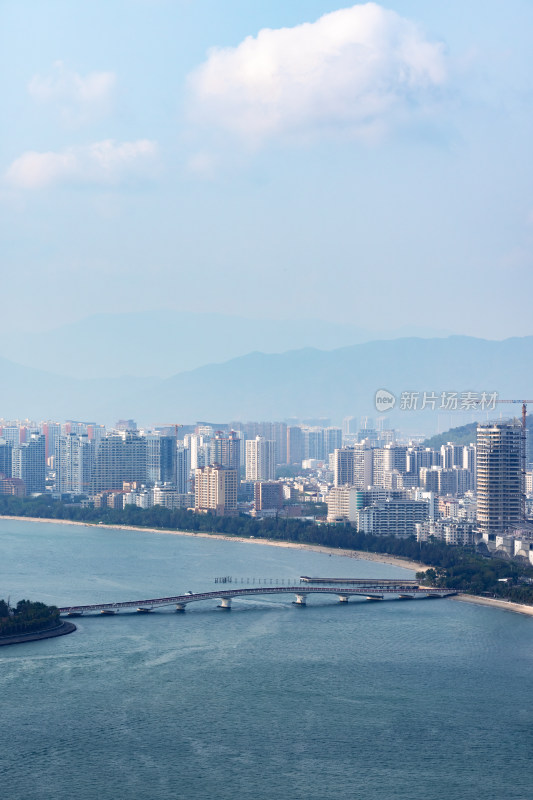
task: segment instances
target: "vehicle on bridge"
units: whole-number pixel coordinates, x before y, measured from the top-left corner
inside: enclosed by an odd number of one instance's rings
[[[110,603],[104,603],[65,607],[59,609],[60,613],[69,616],[78,616],[84,613],[99,612],[104,615],[111,615],[122,609],[135,609],[144,613],[154,609],[174,605],[177,611],[184,611],[189,603],[207,600],[220,600],[220,608],[229,609],[233,599],[260,595],[277,594],[296,594],[296,605],[305,606],[308,594],[336,594],[340,603],[347,603],[350,597],[366,600],[382,599],[386,596],[399,599],[424,599],[432,597],[441,598],[456,594],[455,590],[433,588],[416,585],[409,581],[389,583],[379,580],[364,580],[362,586],[359,582],[356,586],[343,586],[337,585],[329,586],[317,585],[248,587],[196,593],[188,592],[178,596]]]

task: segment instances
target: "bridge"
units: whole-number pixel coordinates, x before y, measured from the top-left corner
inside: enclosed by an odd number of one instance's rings
[[[220,600],[219,608],[230,609],[233,598],[260,596],[276,594],[291,594],[295,596],[294,604],[305,607],[308,594],[336,595],[340,603],[347,603],[351,597],[361,598],[371,601],[382,600],[386,597],[407,600],[418,598],[441,598],[456,594],[455,591],[422,587],[411,581],[391,583],[389,580],[368,582],[364,585],[348,586],[315,586],[309,585],[301,586],[270,586],[229,589],[196,593],[189,592],[178,596],[120,602],[102,603],[63,607],[59,609],[60,613],[67,616],[80,616],[85,613],[99,612],[104,615],[111,615],[123,610],[134,610],[140,613],[147,613],[155,609],[174,605],[177,611],[185,611],[187,605],[196,602],[210,600]]]

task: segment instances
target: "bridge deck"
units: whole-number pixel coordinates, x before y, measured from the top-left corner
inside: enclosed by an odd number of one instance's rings
[[[120,609],[137,608],[153,608],[174,605],[185,605],[192,602],[207,600],[233,598],[273,594],[294,594],[298,595],[321,594],[329,594],[366,597],[370,594],[387,594],[442,597],[457,593],[442,589],[422,588],[408,583],[391,585],[376,583],[355,588],[335,586],[331,587],[317,586],[286,586],[234,589],[230,589],[158,598],[120,602],[102,603],[63,607],[59,609],[60,613],[79,613],[95,611],[116,611]]]
[[[418,587],[419,583],[416,579],[401,579],[385,578],[381,579],[343,578],[314,577],[303,575],[299,578],[303,583],[310,584],[315,583],[320,584],[339,585],[339,584],[348,585],[360,585],[365,586],[378,584],[382,585],[412,586]]]

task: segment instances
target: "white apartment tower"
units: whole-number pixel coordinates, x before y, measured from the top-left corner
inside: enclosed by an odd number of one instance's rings
[[[246,440],[246,471],[245,475],[247,481],[271,481],[275,479],[276,449],[274,441],[267,440],[260,436],[256,436],[256,439]]]
[[[28,493],[41,493],[45,491],[45,437],[42,435],[32,434],[29,441],[13,446],[12,453],[12,477],[20,479],[24,481]]]
[[[70,493],[78,495],[91,492],[92,481],[95,462],[95,448],[94,443],[90,442],[87,435],[77,435],[72,433],[65,436],[60,436],[56,442],[55,449],[56,489],[59,493]]]
[[[373,450],[365,443],[357,443],[351,447],[340,448],[335,450],[333,460],[334,482],[334,487],[347,486],[354,486],[360,489],[368,488],[373,482]]]

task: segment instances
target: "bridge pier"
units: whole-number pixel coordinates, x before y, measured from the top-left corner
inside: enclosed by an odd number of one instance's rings
[[[278,593],[294,595],[293,604],[305,608],[308,594],[324,593],[338,597],[339,603],[346,604],[352,596],[371,601],[378,601],[387,598],[403,600],[412,600],[423,597],[440,598],[455,595],[456,591],[443,588],[436,589],[428,587],[413,586],[408,582],[404,585],[399,583],[395,585],[387,583],[383,585],[378,581],[364,581],[367,586],[357,584],[355,588],[340,585],[315,587],[310,585],[300,586],[294,583],[285,586],[253,587],[229,589],[224,588],[222,595],[215,591],[180,594],[174,596],[133,601],[64,607],[59,609],[61,615],[80,616],[84,613],[99,613],[103,616],[111,616],[127,609],[146,614],[159,608],[175,606],[176,612],[184,612],[188,603],[206,600],[217,601],[220,608],[228,610],[232,607],[232,598]]]

